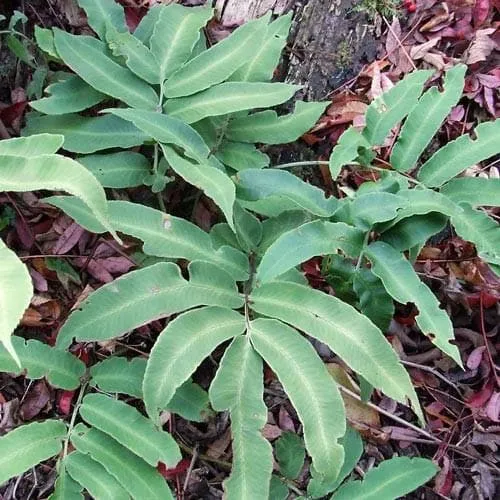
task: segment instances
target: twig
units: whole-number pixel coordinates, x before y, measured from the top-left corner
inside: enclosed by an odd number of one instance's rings
[[[443,375],[439,372],[433,368],[413,362],[409,361],[401,360],[401,363],[404,365],[422,370],[431,373],[444,382],[448,385],[452,387],[461,395],[459,388],[454,383],[450,381]]]
[[[189,467],[187,471],[184,483],[183,482],[182,493],[184,494],[187,488],[192,471],[195,463],[198,457],[198,445],[196,445],[194,449]]]
[[[397,35],[392,28],[392,27],[384,16],[382,16],[382,18],[387,26],[389,30],[395,39],[397,43],[410,63],[410,64],[414,70],[418,70],[412,59],[403,45],[401,41]]]
[[[490,348],[488,338],[485,329],[484,312],[483,297],[483,293],[481,290],[480,295],[480,327],[481,333],[483,337],[488,358],[497,386],[500,387],[500,379],[497,373],[497,367],[493,359]]]

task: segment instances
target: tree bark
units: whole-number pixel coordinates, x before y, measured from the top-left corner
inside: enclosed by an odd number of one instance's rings
[[[301,95],[308,100],[325,99],[330,92],[356,75],[364,64],[373,60],[376,55],[376,45],[373,26],[368,21],[363,13],[355,11],[354,7],[357,2],[350,0],[216,0],[215,5],[218,17],[226,25],[239,24],[262,15],[270,10],[277,15],[293,10],[294,14],[294,21],[284,62],[284,81],[305,85]]]

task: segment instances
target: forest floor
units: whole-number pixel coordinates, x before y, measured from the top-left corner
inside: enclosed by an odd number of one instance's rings
[[[414,332],[415,312],[410,306],[399,305],[387,336],[408,368],[426,414],[428,426],[425,430],[406,424],[412,417],[404,408],[388,398],[375,395],[373,406],[362,405],[346,400],[349,419],[366,440],[362,463],[367,465],[396,454],[431,458],[442,468],[434,481],[406,498],[478,500],[500,498],[500,375],[499,371],[500,281],[477,259],[474,247],[449,232],[425,245],[416,263],[417,271],[433,289],[452,318],[465,369],[461,369]],[[375,14],[374,23],[378,37],[377,57],[364,66],[354,78],[340,83],[328,96],[332,103],[317,124],[301,141],[313,149],[316,159],[325,159],[343,131],[352,123],[360,123],[369,102],[413,68],[447,69],[460,61],[469,65],[463,97],[439,132],[436,148],[473,128],[474,124],[499,117],[499,0],[407,0],[398,5],[394,16]],[[8,245],[16,250],[30,270],[37,292],[22,322],[23,334],[52,344],[71,308],[92,290],[115,279],[135,266],[132,260],[102,237],[88,233],[59,211],[37,205],[38,193],[12,194],[0,193],[0,230]],[[178,441],[182,442],[186,457],[175,470],[163,471],[180,499],[222,498],[222,483],[231,464],[231,436],[225,419],[212,416],[202,423],[194,423],[172,416],[169,426]],[[70,391],[54,390],[44,379],[34,382],[0,372],[0,435],[22,423],[52,416],[69,418],[76,394]],[[0,138],[19,136],[29,99],[40,90],[35,60],[31,66],[17,61],[4,44],[0,54]],[[0,13],[9,17],[15,8],[27,15],[26,34],[31,37],[33,25],[56,26],[76,32],[89,31],[84,14],[69,0],[13,0],[1,2]],[[164,323],[157,321],[120,341],[74,346],[74,353],[90,365],[116,352],[129,357],[147,355],[149,340],[160,332]],[[272,442],[286,430],[298,431],[298,419],[289,401],[282,394],[276,378],[269,372],[266,378],[266,402],[271,411],[263,433]],[[46,498],[52,490],[55,473],[51,462],[0,487],[0,500]],[[186,186],[166,193],[166,202],[174,214],[191,213],[195,223],[207,230],[217,218],[210,202]],[[319,258],[304,264],[303,270],[312,285],[325,288]],[[125,0],[130,24],[137,23],[146,10],[148,2]],[[500,164],[494,160],[471,171],[470,175],[499,177]],[[206,388],[214,370],[208,360],[195,374],[196,381]],[[367,179],[345,171],[339,185],[358,186]],[[326,168],[316,180],[328,193],[336,190]],[[304,491],[309,471],[307,462],[294,486],[297,491]],[[233,28],[211,23],[211,34],[218,38]],[[149,190],[137,188],[131,197],[148,202]],[[389,159],[392,143],[381,148],[380,161]],[[326,362],[332,362],[331,353],[321,352]],[[500,209],[493,210],[500,220]]]

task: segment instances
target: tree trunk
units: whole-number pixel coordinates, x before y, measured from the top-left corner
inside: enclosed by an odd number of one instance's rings
[[[288,46],[289,50],[285,57],[285,81],[305,85],[301,95],[308,100],[320,100],[326,98],[330,92],[356,75],[364,64],[374,59],[376,55],[376,45],[373,26],[368,23],[365,15],[352,9],[358,2],[350,0],[215,0],[217,16],[226,25],[239,24],[262,15],[270,10],[277,15],[293,10],[294,14],[294,22]]]

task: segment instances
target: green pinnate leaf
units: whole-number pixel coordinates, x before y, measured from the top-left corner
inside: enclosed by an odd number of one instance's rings
[[[108,56],[106,45],[95,38],[81,35],[72,35],[58,29],[54,29],[55,37],[55,45],[58,53],[65,63],[92,87],[98,91],[121,100],[133,107],[154,110],[158,103],[158,97],[153,89],[129,70],[121,66]]]
[[[36,422],[21,426],[1,437],[0,438],[0,485],[9,479],[22,474],[27,470],[45,460],[58,454],[62,448],[62,442],[66,435],[67,431],[66,426],[62,421],[54,420],[47,420],[43,422]]]
[[[18,258],[14,252],[7,247],[0,238],[0,317],[2,325],[0,331],[0,341],[14,362],[16,368],[21,367],[21,362],[12,341],[11,336],[14,330],[18,325],[23,316],[24,312],[28,307],[34,292],[31,277],[26,267]]]
[[[372,272],[380,278],[389,294],[397,301],[404,304],[412,301],[419,310],[416,321],[421,330],[433,343],[457,362],[461,366],[460,355],[456,346],[449,342],[454,339],[452,323],[446,312],[440,308],[438,300],[429,288],[421,281],[408,260],[399,252],[384,242],[374,242],[367,247],[365,254],[372,264]],[[364,377],[369,381],[369,377]]]
[[[111,436],[118,442],[143,459],[150,465],[155,466],[161,461],[169,467],[173,467],[182,459],[178,446],[169,434],[156,428],[151,421],[138,412],[135,408],[125,403],[102,394],[88,394],[84,398],[79,410],[82,418],[90,425]]]
[[[430,460],[419,458],[396,457],[382,462],[379,466],[375,467],[366,473],[363,481],[351,481],[342,486],[331,498],[333,500],[350,500],[354,498],[357,500],[377,500],[383,498],[389,500],[395,500],[410,492],[429,481],[437,472],[437,468]]]
[[[133,33],[134,36],[147,46],[150,46],[150,39],[153,33],[156,24],[158,20],[161,13],[165,9],[164,5],[155,4],[150,7],[140,21]]]
[[[291,142],[297,139],[314,125],[324,111],[328,103],[320,102],[309,102],[297,101],[295,105],[295,112],[279,117],[275,111],[268,110],[235,119],[230,122],[227,132],[227,136],[229,140],[251,143],[278,144],[282,144]]]
[[[59,115],[81,111],[91,107],[107,98],[103,93],[97,91],[87,83],[79,77],[71,74],[68,78],[50,85],[45,90],[50,96],[30,102],[30,106],[34,109],[42,113],[50,115]]]
[[[107,29],[109,25],[113,27],[119,32],[124,32],[128,31],[125,19],[124,8],[114,0],[78,0],[78,4],[84,9],[87,15],[87,20],[89,25],[102,40],[105,40]]]
[[[267,282],[282,274],[301,263],[306,261],[315,256],[331,254],[341,250],[350,256],[358,256],[363,246],[364,235],[362,231],[341,222],[334,223],[326,221],[317,220],[304,224],[281,235],[266,251],[258,267],[256,278],[261,282]]]
[[[213,9],[205,7],[186,7],[176,4],[171,4],[159,9],[158,18],[154,26],[150,42],[151,51],[159,65],[159,81],[162,82],[178,70],[187,62],[200,36],[200,30],[213,15]]]
[[[51,57],[55,59],[59,59],[55,46],[54,41],[54,35],[52,29],[43,28],[37,25],[34,28],[34,34],[36,42],[39,48],[44,52]]]
[[[77,358],[71,353],[56,349],[34,339],[26,340],[20,337],[14,336],[12,339],[12,344],[15,351],[19,358],[20,365],[18,366],[4,348],[0,347],[0,370],[4,372],[13,373],[17,375],[25,374],[30,379],[38,379],[45,377],[52,386],[68,390],[76,389],[80,385],[80,381],[85,372],[85,364]]]
[[[54,487],[54,492],[50,495],[49,500],[84,500],[84,497],[82,493],[82,486],[70,477],[63,465],[59,469],[57,478]],[[106,498],[105,496],[100,498]]]
[[[75,451],[65,458],[63,463],[71,478],[68,478],[74,483],[76,480],[82,488],[83,486],[93,498],[105,500],[129,500],[130,496],[125,489],[122,488],[114,476],[108,473],[104,467],[88,455]],[[68,496],[61,496],[61,500],[71,500]]]
[[[180,315],[165,328],[158,338],[151,352],[147,367],[143,385],[144,399],[149,416],[154,420],[158,421],[158,411],[166,407],[174,396],[175,392],[205,358],[221,343],[243,333],[245,326],[245,321],[242,315],[228,308],[216,307],[204,307]]]
[[[370,145],[362,134],[355,127],[351,127],[342,134],[338,142],[332,151],[329,161],[329,167],[332,179],[336,179],[340,172],[342,167],[351,163],[358,157],[358,151],[360,147],[368,148]]]
[[[245,499],[268,498],[272,467],[272,449],[270,444],[263,436],[261,432],[267,420],[267,409],[263,400],[263,371],[262,360],[253,348],[247,336],[239,336],[234,339],[222,358],[217,374],[210,387],[210,399],[214,408],[219,411],[229,410],[231,418],[233,461],[231,476],[223,483],[226,497]]]
[[[372,322],[349,305],[335,297],[299,284],[279,282],[269,282],[254,290],[250,297],[252,309],[261,314],[282,320],[326,344],[348,365],[373,385],[395,400],[405,403],[408,399],[412,402],[413,408],[422,419],[418,399],[407,373],[399,361],[394,351],[381,332]]]
[[[245,209],[237,202],[234,207],[234,220],[237,242],[241,248],[248,252],[256,250],[262,238],[262,224],[259,219]]]
[[[5,155],[25,157],[29,158],[38,156],[40,155],[56,153],[61,147],[64,141],[64,135],[48,134],[40,134],[27,137],[22,137],[4,140],[0,141],[0,155]]]
[[[153,500],[173,500],[173,496],[166,482],[156,469],[106,434],[94,428],[89,429],[82,424],[78,424],[71,434],[71,442],[79,452],[86,454],[103,466],[133,498],[145,498]]]
[[[338,474],[344,459],[343,448],[338,444],[338,440],[345,432],[345,416],[343,403],[338,389],[323,363],[310,343],[292,328],[276,320],[260,318],[251,322],[249,331],[252,344],[276,374],[295,409],[303,426],[305,444],[312,459],[315,470],[324,477],[334,479]]]
[[[440,193],[446,196],[456,203],[468,203],[474,207],[479,206],[500,206],[500,179],[491,178],[487,179],[477,177],[473,178],[469,177],[463,177],[450,180],[440,188]]]
[[[263,18],[251,21],[238,28],[228,37],[189,61],[173,74],[166,82],[164,90],[166,98],[187,96],[197,93],[222,82],[244,64],[246,55],[257,49],[260,41],[260,34],[266,31],[267,19]]]
[[[150,321],[202,305],[216,305],[232,307],[239,307],[243,304],[235,283],[228,274],[212,265],[200,262],[194,262],[189,265],[190,281],[185,280],[181,275],[180,270],[174,263],[160,263],[129,273],[102,287],[88,297],[70,316],[60,331],[57,338],[57,347],[67,348],[74,339],[90,341],[103,340],[120,336]]]
[[[254,168],[257,169],[268,167],[270,162],[269,156],[259,150],[252,144],[241,143],[229,141],[225,141],[220,147],[216,154],[217,158],[226,165],[237,171]]]
[[[226,82],[212,87],[196,94],[167,100],[164,110],[167,114],[181,119],[190,124],[208,117],[214,117],[251,109],[258,107],[266,107],[278,105],[289,100],[301,87],[297,85],[281,83],[233,82]]]
[[[296,479],[300,472],[303,466],[305,457],[305,450],[303,441],[297,434],[288,431],[282,434],[275,443],[275,451],[277,460],[279,464],[281,474],[290,479]]]
[[[444,147],[439,150],[428,160],[424,164],[419,171],[418,178],[421,182],[430,187],[439,187],[469,167],[474,165],[493,156],[499,152],[500,148],[498,138],[500,131],[500,119],[495,121],[482,123],[474,129],[475,140],[466,134],[453,141],[447,143]]]
[[[408,171],[414,167],[422,153],[453,107],[459,100],[462,94],[464,83],[464,78],[467,67],[462,64],[458,64],[446,72],[444,80],[444,90],[440,92],[437,87],[433,87],[424,93],[408,116],[402,128],[397,141],[392,151],[390,160],[393,167],[399,171]],[[424,122],[426,127],[421,127]]]

